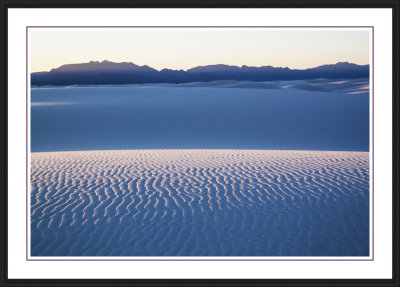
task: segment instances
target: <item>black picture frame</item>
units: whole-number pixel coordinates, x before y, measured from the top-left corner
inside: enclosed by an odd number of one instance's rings
[[[326,0],[322,1],[314,0],[253,0],[243,1],[235,0],[231,1],[221,0],[210,1],[204,0],[189,1],[179,0],[33,0],[1,0],[1,57],[0,61],[1,69],[0,85],[2,90],[0,110],[1,116],[0,135],[1,155],[0,153],[1,171],[0,175],[1,189],[0,238],[1,242],[0,255],[0,286],[400,286],[399,221],[400,215],[399,192],[400,188],[399,175],[399,125],[400,121],[399,114],[400,107],[399,100],[400,91],[399,86],[399,36],[400,0]],[[393,128],[392,132],[393,140],[393,156],[392,163],[393,173],[392,194],[393,222],[392,231],[393,236],[392,279],[228,279],[98,279],[8,279],[8,192],[8,175],[7,171],[10,158],[8,158],[8,101],[8,56],[8,12],[10,8],[151,8],[300,8],[391,8],[393,18],[392,24],[393,32],[392,37],[393,43],[393,91],[392,98]]]

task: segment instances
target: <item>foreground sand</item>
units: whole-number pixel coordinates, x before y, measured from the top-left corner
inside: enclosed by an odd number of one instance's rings
[[[369,250],[369,152],[342,152],[242,150],[122,150],[115,151],[55,152],[31,153],[31,256],[368,256]]]

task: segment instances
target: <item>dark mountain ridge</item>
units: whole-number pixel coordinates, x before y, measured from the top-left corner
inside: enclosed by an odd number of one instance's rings
[[[268,66],[254,67],[244,66],[240,67],[220,64],[216,65],[200,66],[185,70],[178,70],[164,69],[159,71],[148,66],[139,66],[133,63],[126,62],[118,63],[107,61],[98,62],[92,61],[88,63],[64,65],[49,72],[40,72],[31,74],[31,85],[35,86],[52,85],[63,85],[86,84],[94,85],[109,84],[131,84],[154,83],[179,83],[203,81],[228,80],[249,81],[297,80],[323,78],[331,79],[348,78],[369,78],[369,65],[359,65],[346,62],[341,62],[330,65],[325,65],[303,70]]]

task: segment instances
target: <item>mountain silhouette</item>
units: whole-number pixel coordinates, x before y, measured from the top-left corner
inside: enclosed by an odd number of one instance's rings
[[[331,79],[348,78],[369,78],[369,65],[359,65],[346,62],[341,62],[330,65],[325,65],[303,70],[268,66],[256,67],[250,67],[244,65],[240,67],[220,64],[216,65],[200,66],[185,70],[178,70],[164,69],[159,71],[148,66],[139,66],[133,63],[126,62],[118,63],[107,61],[92,61],[88,63],[70,64],[61,66],[48,72],[31,73],[31,85],[35,86],[52,85],[72,85],[87,84],[91,85],[114,84],[132,84],[155,83],[182,83],[202,81],[228,80],[249,81],[297,80],[323,78]]]

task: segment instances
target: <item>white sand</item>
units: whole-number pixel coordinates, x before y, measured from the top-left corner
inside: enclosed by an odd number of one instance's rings
[[[31,247],[33,256],[105,256],[109,255],[118,256],[291,256],[343,256],[368,255],[369,245],[369,152],[274,151],[248,150],[123,150],[117,151],[49,152],[31,154]]]

